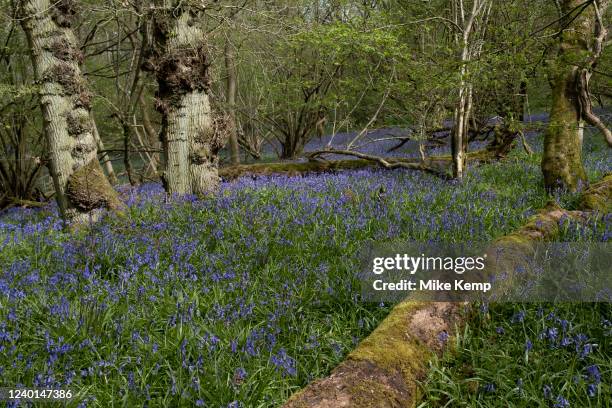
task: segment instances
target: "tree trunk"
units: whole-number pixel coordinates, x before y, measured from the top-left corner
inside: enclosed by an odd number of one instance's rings
[[[131,186],[136,186],[137,184],[136,180],[134,179],[130,155],[130,128],[128,123],[122,120],[121,122],[123,135],[123,161],[127,177],[129,182]]]
[[[112,162],[108,153],[104,151],[105,149],[103,142],[99,134],[97,126],[92,114],[91,113],[92,121],[92,129],[93,135],[97,145],[98,150],[103,152],[101,155],[101,159],[108,178],[110,183],[114,185],[118,183],[118,180],[113,167]]]
[[[148,110],[143,94],[139,94],[139,102],[142,114],[142,120],[144,131],[146,138],[144,139],[142,144],[147,143],[146,147],[155,149],[159,148],[159,135],[156,131],[151,121]],[[157,178],[158,174],[159,154],[154,152],[149,154],[150,170],[153,175]]]
[[[50,162],[50,170],[54,182],[58,204],[63,217],[69,222],[80,223],[96,217],[100,208],[120,209],[122,205],[116,193],[104,175],[97,158],[97,146],[92,127],[92,120],[90,116],[91,96],[79,67],[82,57],[71,28],[72,20],[77,12],[75,8],[76,4],[70,0],[62,0],[53,2],[49,0],[25,0],[17,3],[22,26],[28,39],[35,75],[40,84],[40,98]]]
[[[461,56],[459,98],[455,109],[454,118],[455,122],[452,137],[451,145],[453,160],[453,176],[457,179],[462,179],[465,168],[465,162],[469,141],[469,125],[473,102],[473,86],[470,79],[467,64],[473,59],[481,54],[484,38],[476,45],[471,44],[472,38],[480,32],[483,38],[490,12],[492,3],[487,0],[473,0],[471,11],[467,17],[464,16],[464,5],[463,0],[459,0],[459,11],[455,11],[457,15],[455,19],[461,22],[462,30],[461,37],[456,36],[456,41],[461,40],[462,49]],[[477,22],[481,26],[476,28]],[[479,17],[483,17],[478,22]]]
[[[227,80],[227,94],[228,116],[228,123],[229,139],[231,164],[240,164],[238,137],[237,139],[236,114],[235,110],[237,79],[234,55],[231,44],[227,41],[225,45],[225,60]]]
[[[581,90],[588,86],[588,82],[581,79],[594,65],[601,52],[601,40],[598,44],[596,3],[586,6],[562,32],[555,60],[549,62],[549,79],[552,90],[552,103],[549,125],[544,137],[544,150],[541,165],[545,186],[548,191],[560,190],[577,191],[587,184],[587,178],[582,163],[582,140],[584,128],[584,118],[590,114],[590,103],[585,107],[581,102]],[[564,15],[584,4],[581,0],[564,0],[561,6]],[[599,2],[605,7],[607,2]]]
[[[221,133],[216,131],[213,121],[208,93],[210,88],[209,65],[205,47],[205,35],[203,29],[199,26],[197,9],[178,2],[169,5],[163,1],[157,1],[162,4],[154,16],[154,42],[153,51],[144,68],[155,72],[159,88],[157,94],[157,108],[162,114],[162,141],[165,158],[165,168],[161,178],[169,194],[204,194],[215,190],[219,185],[218,166],[218,152],[225,142]]]
[[[586,174],[582,165],[581,151],[582,145],[583,123],[578,112],[576,87],[577,83],[575,76],[576,67],[568,67],[565,74],[560,75],[554,79],[552,98],[552,106],[550,116],[550,122],[544,138],[544,150],[541,164],[546,188],[550,191],[558,189],[576,191],[581,183],[586,184]]]

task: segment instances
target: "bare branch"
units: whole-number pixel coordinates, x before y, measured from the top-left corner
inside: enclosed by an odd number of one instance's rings
[[[306,155],[308,159],[313,160],[320,156],[327,154],[334,154],[350,156],[375,162],[387,169],[395,169],[400,168],[424,171],[445,179],[449,179],[449,177],[446,173],[432,167],[427,166],[423,163],[414,163],[403,161],[395,161],[397,160],[390,161],[382,157],[367,154],[350,150],[336,149],[326,149],[310,152]]]

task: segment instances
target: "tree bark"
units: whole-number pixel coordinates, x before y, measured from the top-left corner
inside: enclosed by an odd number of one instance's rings
[[[594,122],[588,94],[588,77],[601,52],[602,41],[598,38],[604,28],[599,26],[596,2],[580,11],[569,27],[563,27],[555,60],[549,62],[549,79],[552,90],[552,103],[549,125],[545,133],[543,154],[541,166],[547,191],[561,190],[576,191],[587,185],[587,178],[582,163],[582,142],[585,119]],[[564,0],[561,5],[563,13],[567,14],[585,4],[580,0]],[[607,1],[599,1],[600,5],[607,7]]]
[[[231,44],[227,40],[224,51],[225,55],[227,95],[228,123],[230,152],[231,164],[240,164],[238,137],[237,139],[236,114],[235,108],[236,100],[237,79],[234,55]]]
[[[17,3],[21,24],[27,36],[35,74],[40,86],[40,98],[50,162],[50,171],[54,182],[58,204],[63,217],[69,222],[80,223],[97,217],[98,210],[105,207],[116,210],[122,207],[120,200],[101,169],[97,156],[97,145],[94,135],[90,113],[92,96],[88,89],[79,66],[83,58],[71,27],[73,18],[77,14],[76,3],[71,0],[24,0]]]
[[[177,1],[170,2],[159,0],[153,18],[154,43],[152,53],[145,64],[144,68],[155,72],[158,84],[157,101],[157,108],[162,114],[162,143],[165,156],[165,167],[161,176],[164,185],[169,194],[205,194],[215,190],[219,185],[218,166],[218,152],[225,142],[222,132],[216,132],[212,116],[209,98],[210,83],[208,58],[205,47],[205,34],[198,21],[198,7]]]

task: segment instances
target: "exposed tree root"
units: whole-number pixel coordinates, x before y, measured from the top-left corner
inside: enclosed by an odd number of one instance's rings
[[[363,408],[394,408],[415,406],[419,399],[418,381],[425,378],[429,359],[442,351],[444,347],[452,343],[449,339],[456,334],[469,315],[464,311],[461,303],[404,301],[396,306],[382,323],[348,355],[347,359],[334,369],[328,377],[316,380],[290,398],[285,404],[284,408],[336,408],[340,407]],[[568,211],[551,204],[532,217],[523,227],[508,235],[495,240],[486,252],[495,251],[499,248],[510,249],[499,266],[512,270],[512,264],[517,258],[512,255],[512,251],[528,251],[535,242],[555,239],[559,232],[559,221],[566,216],[580,221],[600,212],[609,213],[612,199],[612,174],[608,174],[599,182],[594,184],[583,193],[579,211]]]

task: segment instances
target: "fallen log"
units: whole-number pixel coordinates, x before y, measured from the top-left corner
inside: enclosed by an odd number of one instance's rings
[[[401,167],[427,171],[437,174],[444,174],[449,168],[453,158],[449,155],[432,156],[423,161],[415,158],[362,158],[342,160],[312,160],[305,162],[259,163],[246,165],[236,165],[219,168],[219,176],[226,181],[232,181],[244,176],[258,177],[274,175],[297,176],[315,173],[321,173],[363,169],[373,167],[381,166],[380,159],[385,161],[392,166],[403,163],[395,167]],[[490,147],[467,153],[467,164],[486,163],[505,157],[512,148],[513,144],[501,147],[495,146]]]
[[[400,160],[396,161],[391,161],[385,158],[349,150],[333,149],[326,149],[309,153],[307,156],[311,161],[321,155],[328,154],[346,155],[355,157],[373,162],[387,169],[394,169],[401,168],[425,171],[443,178],[447,178],[450,176],[438,166],[434,165],[435,161],[429,163],[425,160],[410,162]]]
[[[283,408],[395,408],[416,406],[419,399],[419,382],[426,377],[429,360],[453,343],[453,338],[469,316],[462,303],[405,301],[398,304],[373,332],[358,345],[328,377],[316,380],[295,394],[284,404]],[[494,241],[486,252],[495,251],[500,247],[520,251],[528,250],[533,242],[551,241],[559,234],[559,221],[565,217],[580,220],[603,213],[610,213],[610,203],[612,199],[612,174],[608,174],[599,182],[594,184],[583,193],[578,210],[568,211],[555,204],[550,204],[535,215],[522,227],[511,233]],[[509,250],[498,265],[513,271],[512,263],[515,258]]]
[[[13,207],[33,207],[40,208],[46,206],[48,202],[40,202],[31,200],[8,197],[0,201],[0,209],[7,209]]]

